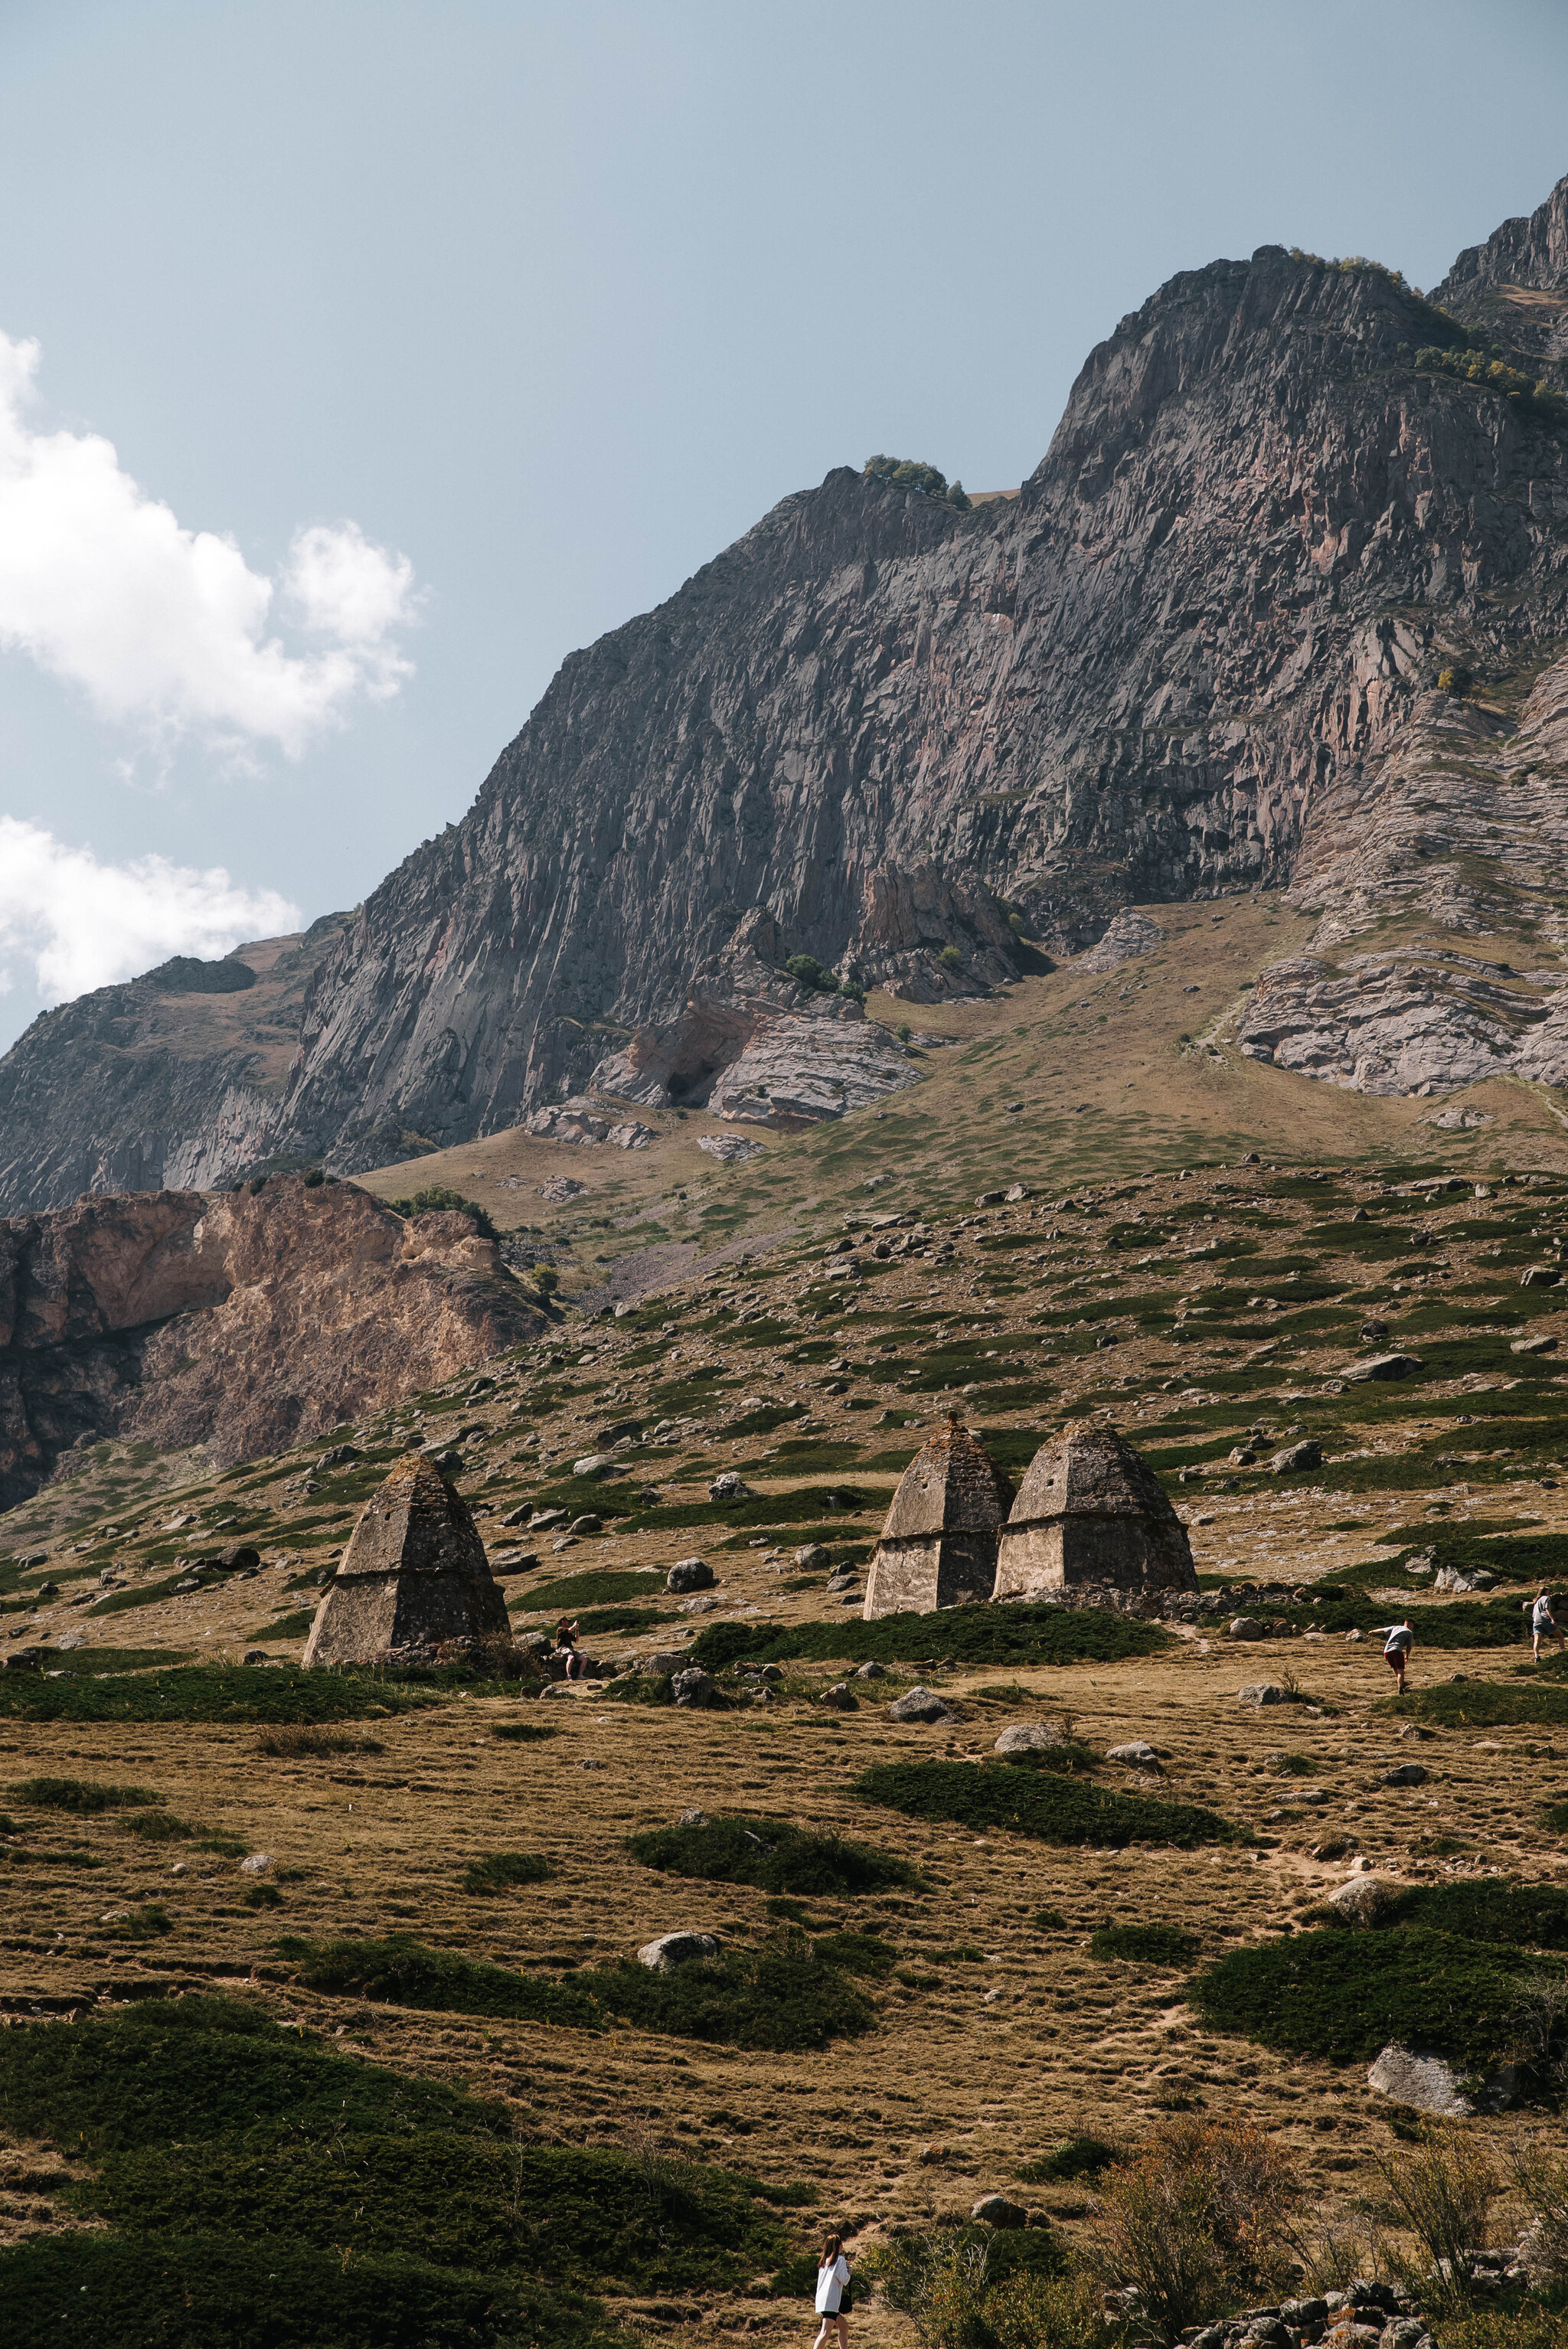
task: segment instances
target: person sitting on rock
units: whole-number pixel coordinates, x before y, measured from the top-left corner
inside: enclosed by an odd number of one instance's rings
[[[1542,1639],[1551,1639],[1561,1649],[1564,1648],[1563,1635],[1555,1623],[1550,1592],[1543,1588],[1533,1601],[1522,1602],[1530,1613],[1532,1645],[1532,1661],[1539,1663]]]
[[[556,1626],[555,1645],[557,1654],[565,1657],[566,1677],[571,1680],[585,1676],[585,1660],[578,1653],[575,1643],[579,1630],[578,1620],[562,1616]]]
[[[1383,1651],[1384,1660],[1395,1675],[1398,1693],[1403,1696],[1406,1685],[1406,1674],[1414,1643],[1414,1630],[1408,1623],[1400,1623],[1391,1627],[1376,1627],[1375,1633],[1386,1635],[1386,1642]]]

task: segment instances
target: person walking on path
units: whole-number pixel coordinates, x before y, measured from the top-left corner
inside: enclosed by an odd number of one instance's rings
[[[1555,1623],[1550,1592],[1543,1588],[1533,1602],[1524,1602],[1530,1612],[1532,1644],[1532,1661],[1539,1663],[1542,1640],[1546,1639],[1554,1640],[1560,1650],[1564,1648],[1563,1635]]]
[[[1396,1677],[1398,1694],[1404,1695],[1406,1684],[1406,1674],[1414,1641],[1413,1629],[1407,1622],[1389,1627],[1376,1627],[1376,1632],[1387,1635],[1382,1657]]]
[[[846,2319],[849,2306],[851,2272],[843,2253],[841,2237],[830,2233],[824,2243],[817,2277],[815,2308],[822,2320],[812,2349],[826,2349],[831,2324],[836,2324],[839,2349],[847,2349],[848,2333]]]

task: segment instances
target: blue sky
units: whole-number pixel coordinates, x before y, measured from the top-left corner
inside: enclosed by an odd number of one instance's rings
[[[1568,164],[1568,11],[1533,0],[1271,0],[934,5],[500,5],[500,0],[0,0],[0,1044],[49,1001],[179,951],[218,952],[278,920],[356,903],[405,852],[461,812],[566,652],[662,597],[783,495],[878,449],[929,460],[975,489],[1015,484],[1037,463],[1088,349],[1172,271],[1274,241],[1383,258],[1425,285],[1506,215],[1533,209]]]

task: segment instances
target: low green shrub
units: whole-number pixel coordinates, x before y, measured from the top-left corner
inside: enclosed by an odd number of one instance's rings
[[[1333,1928],[1236,1949],[1191,1981],[1188,1997],[1208,2026],[1291,2052],[1346,2063],[1368,2061],[1391,2041],[1433,2048],[1466,2064],[1483,2066],[1511,2048],[1518,2033],[1520,2002],[1526,1983],[1542,1970],[1540,1957],[1508,1944],[1483,1945],[1419,1925],[1398,1925],[1381,1931],[1351,1932]]]
[[[440,1701],[434,1675],[425,1686],[388,1674],[352,1673],[274,1665],[268,1668],[195,1666],[104,1679],[37,1677],[21,1673],[0,1675],[0,1716],[33,1720],[233,1723],[326,1722],[409,1711]]]
[[[168,1799],[160,1794],[141,1788],[59,1777],[36,1777],[21,1782],[10,1790],[13,1798],[30,1806],[65,1812],[78,1816],[94,1816],[115,1810],[162,1805]]]
[[[524,1590],[520,1595],[521,1606],[529,1612],[546,1611],[573,1614],[581,1608],[650,1598],[663,1594],[663,1578],[655,1573],[612,1569],[583,1572]]]
[[[326,1942],[291,1936],[278,1942],[278,1953],[295,1966],[301,1982],[313,1991],[433,2012],[458,2012],[597,2030],[603,2020],[582,1985],[584,1976],[565,1984],[424,1946],[409,1935],[396,1932],[378,1939],[342,1939]]]
[[[164,1843],[189,1840],[195,1837],[197,1829],[161,1808],[135,1812],[121,1822],[125,1831],[142,1840]]]
[[[514,1720],[491,1724],[491,1735],[508,1742],[528,1743],[547,1739],[558,1733],[554,1727],[544,1723],[526,1720]]]
[[[374,1754],[385,1752],[384,1742],[372,1736],[306,1724],[284,1725],[266,1730],[257,1738],[255,1751],[272,1757],[294,1759],[326,1758],[353,1754]]]
[[[495,1240],[500,1238],[489,1213],[480,1204],[467,1198],[448,1185],[431,1185],[421,1187],[409,1196],[386,1202],[395,1213],[405,1218],[438,1212],[458,1212],[472,1217],[481,1237]]]
[[[1116,2146],[1090,2135],[1078,2135],[1061,2141],[1044,2155],[1035,2157],[1020,2165],[1016,2174],[1021,2181],[1028,2183],[1066,2182],[1079,2178],[1093,2180],[1123,2157]]]
[[[910,1863],[871,1846],[811,1832],[786,1822],[752,1816],[734,1816],[710,1820],[700,1826],[679,1826],[645,1831],[628,1837],[628,1848],[642,1864],[665,1873],[705,1880],[748,1884],[775,1894],[806,1897],[854,1896],[892,1887],[919,1887],[923,1879]]]
[[[1502,1682],[1460,1678],[1413,1692],[1393,1704],[1395,1712],[1446,1728],[1526,1725],[1568,1727],[1568,1686],[1540,1681]]]
[[[1171,1643],[1171,1635],[1158,1626],[1105,1611],[1047,1606],[993,1606],[956,1609],[939,1615],[899,1614],[876,1619],[776,1626],[729,1622],[708,1627],[693,1643],[693,1659],[713,1671],[742,1659],[757,1662],[794,1659],[901,1661],[937,1660],[955,1665],[1070,1664],[1088,1661],[1110,1661],[1153,1654]]]
[[[1089,1955],[1100,1961],[1123,1961],[1177,1970],[1191,1964],[1202,1947],[1200,1936],[1171,1925],[1109,1925],[1095,1931],[1089,1941]]]
[[[404,1935],[321,1943],[291,1937],[279,1944],[280,1953],[295,1963],[306,1987],[334,1994],[355,1994],[397,2005],[505,2017],[600,2031],[617,2022],[667,2034],[776,2052],[814,2048],[872,2028],[875,2013],[840,1969],[819,1959],[804,1934],[787,1930],[753,1950],[660,1973],[632,1961],[577,1972],[563,1984],[426,1948]]]
[[[130,1911],[102,1928],[108,1939],[134,1942],[146,1942],[159,1939],[173,1930],[174,1922],[163,1903],[150,1903]]]
[[[875,1935],[848,1930],[816,1937],[812,1944],[815,1959],[849,1973],[879,1979],[886,1976],[897,1962],[899,1951]]]
[[[251,2242],[233,2236],[72,2233],[34,2237],[0,2255],[0,2300],[5,2307],[7,2349],[124,2349],[157,2343],[161,2349],[516,2349],[517,2343],[550,2340],[553,2349],[625,2349],[625,2339],[596,2304],[550,2285],[435,2267],[397,2251],[350,2260],[339,2249],[321,2250],[264,2238]]]
[[[1550,1885],[1520,1885],[1500,1878],[1413,1886],[1397,1894],[1387,1913],[1389,1922],[1419,1926],[1485,1944],[1501,1942],[1550,1951],[1568,1951],[1568,1892]]]
[[[1213,1812],[1199,1806],[1113,1794],[1070,1778],[1010,1767],[1006,1763],[927,1763],[875,1764],[853,1782],[851,1791],[859,1798],[922,1819],[954,1821],[970,1826],[1003,1828],[1057,1845],[1120,1847],[1132,1843],[1183,1847],[1241,1840],[1241,1831]]]
[[[505,2114],[439,2084],[407,2078],[366,2062],[347,2062],[294,2032],[284,2033],[259,2003],[222,1997],[189,1995],[177,2000],[149,1999],[111,2018],[35,2025],[0,2032],[0,2124],[12,2132],[93,2154],[146,2145],[243,2138],[284,2126],[307,2136],[342,2129],[399,2132],[422,2128],[506,2130]]]
[[[772,2264],[788,2245],[783,2229],[748,2185],[721,2170],[665,2158],[643,2161],[616,2149],[505,2143],[482,2135],[433,2129],[412,2135],[361,2135],[337,2142],[282,2139],[263,2148],[155,2147],[113,2157],[72,2197],[78,2209],[129,2231],[267,2236],[323,2246],[353,2245],[356,2258],[401,2250],[424,2261],[491,2273],[542,2274],[575,2287],[612,2278],[619,2290],[736,2289]]]
[[[472,1895],[490,1895],[519,1886],[544,1881],[552,1873],[549,1863],[537,1855],[499,1852],[470,1862],[459,1877],[460,1889]]]

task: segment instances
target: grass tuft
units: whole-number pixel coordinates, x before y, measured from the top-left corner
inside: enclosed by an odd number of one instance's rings
[[[1047,1606],[985,1606],[943,1610],[940,1614],[899,1614],[872,1621],[807,1622],[787,1627],[727,1623],[711,1626],[693,1641],[693,1660],[713,1671],[742,1659],[758,1662],[800,1658],[896,1662],[939,1659],[955,1665],[1058,1664],[1119,1661],[1152,1654],[1171,1643],[1171,1635],[1158,1626],[1106,1611]]]
[[[1120,1847],[1134,1844],[1189,1847],[1242,1840],[1241,1830],[1206,1808],[1110,1793],[1067,1777],[995,1764],[929,1763],[875,1764],[854,1781],[851,1791],[861,1799],[920,1818],[951,1820],[973,1826],[1008,1830],[1054,1844]]]
[[[517,1886],[544,1881],[552,1873],[548,1862],[539,1856],[519,1853],[497,1853],[470,1862],[459,1877],[459,1889],[472,1895],[492,1895]]]
[[[1200,1936],[1171,1925],[1108,1925],[1097,1930],[1090,1939],[1089,1954],[1093,1959],[1142,1963],[1177,1971],[1191,1963],[1201,1949]]]
[[[804,1897],[851,1897],[892,1887],[920,1887],[920,1872],[907,1861],[867,1845],[810,1832],[786,1822],[749,1816],[736,1816],[642,1832],[628,1838],[628,1848],[643,1865],[674,1876],[755,1886],[771,1893]]]

